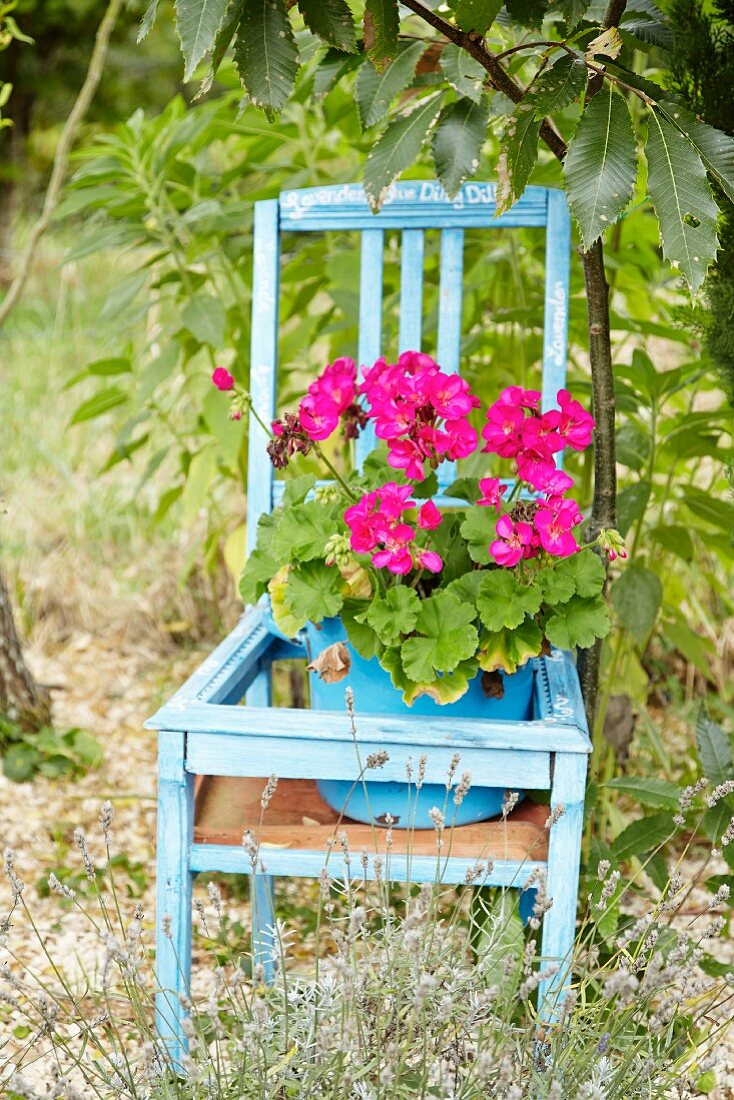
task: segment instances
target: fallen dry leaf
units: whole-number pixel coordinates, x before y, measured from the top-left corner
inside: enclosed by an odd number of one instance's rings
[[[307,667],[309,671],[317,672],[322,680],[326,683],[336,683],[345,678],[351,668],[351,660],[346,644],[339,642],[331,645],[324,649]]]

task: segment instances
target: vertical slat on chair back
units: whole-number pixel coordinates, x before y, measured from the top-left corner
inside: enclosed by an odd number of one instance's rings
[[[250,373],[250,390],[253,406],[264,423],[268,425],[275,416],[278,364],[278,334],[280,255],[279,200],[267,200],[255,204]],[[266,450],[267,436],[252,412],[249,419],[246,540],[248,555],[256,546],[258,517],[272,510],[274,471]]]
[[[346,185],[284,192],[278,200],[258,202],[255,208],[255,226],[251,360],[251,390],[255,407],[266,423],[274,417],[278,356],[278,296],[281,232],[359,231],[361,235],[358,363],[368,367],[383,353],[383,259],[385,230],[401,232],[400,312],[398,350],[421,349],[423,331],[424,235],[427,229],[441,231],[441,245],[437,348],[436,358],[447,373],[460,370],[464,230],[530,226],[546,227],[545,309],[542,392],[543,409],[554,406],[557,391],[565,384],[570,252],[570,218],[563,192],[531,186],[510,211],[495,218],[495,192],[493,184],[467,183],[452,203],[432,181],[412,181],[395,185],[379,214],[371,214],[361,187]],[[265,433],[251,416],[248,482],[248,551],[254,546],[258,516],[274,506],[273,471],[265,450]],[[375,444],[374,432],[368,427],[357,442],[356,455],[360,464]],[[453,463],[440,467],[440,485],[444,491],[456,475]],[[384,349],[389,356],[396,349]]]

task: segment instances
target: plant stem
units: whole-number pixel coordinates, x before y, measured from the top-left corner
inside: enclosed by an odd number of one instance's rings
[[[357,499],[357,495],[344,479],[339,473],[331,462],[326,456],[318,443],[314,443],[314,451],[333,475],[336,480],[342,487],[351,499]]]

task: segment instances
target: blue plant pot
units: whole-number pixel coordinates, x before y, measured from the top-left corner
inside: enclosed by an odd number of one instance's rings
[[[475,677],[464,696],[454,703],[443,706],[423,695],[408,709],[388,674],[376,659],[365,660],[349,644],[341,619],[327,618],[317,626],[309,622],[306,629],[310,660],[314,659],[322,650],[337,642],[346,643],[351,659],[349,676],[337,683],[327,684],[314,672],[309,675],[312,708],[329,711],[345,711],[345,686],[353,689],[357,714],[396,714],[407,709],[412,716],[481,718],[492,721],[510,720],[525,721],[531,717],[535,662],[530,661],[511,676],[504,676],[504,695],[501,699],[487,698],[482,690],[480,674]],[[427,784],[418,791],[406,783],[372,781],[357,785],[352,792],[352,782],[339,780],[319,780],[318,790],[326,802],[339,813],[344,809],[348,818],[370,824],[384,825],[387,813],[393,818],[395,828],[431,828],[429,812],[433,807],[443,808],[446,795],[445,785]],[[500,814],[505,788],[472,787],[458,808],[450,798],[447,807],[447,822],[458,825],[476,823]]]

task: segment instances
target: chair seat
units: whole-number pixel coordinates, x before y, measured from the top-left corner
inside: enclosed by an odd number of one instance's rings
[[[206,776],[197,778],[195,803],[194,842],[198,844],[241,845],[243,831],[251,829],[264,849],[271,848],[326,852],[329,839],[333,837],[340,816],[320,797],[314,780],[281,780],[260,824],[261,812],[260,799],[267,779],[235,777]],[[547,859],[548,832],[544,826],[549,808],[526,800],[513,811],[506,823],[499,819],[447,829],[440,855],[467,859],[524,860],[543,861]],[[355,822],[344,816],[338,828],[347,834],[350,849],[353,853],[385,851],[386,830]],[[431,830],[414,830],[410,844],[411,854],[418,856],[436,855],[436,833]],[[405,855],[410,832],[396,829],[392,835],[392,853]]]

